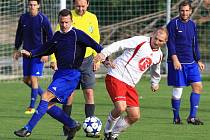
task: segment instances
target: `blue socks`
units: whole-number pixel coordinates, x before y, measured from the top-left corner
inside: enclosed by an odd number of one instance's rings
[[[38,89],[33,89],[32,87],[31,91],[31,95],[30,108],[34,108],[35,106],[36,100],[38,93]]]
[[[44,92],[40,86],[38,86],[38,94],[41,96],[43,93]],[[32,88],[31,84],[25,83],[28,87]]]
[[[25,124],[25,128],[29,131],[32,132],[33,129],[38,122],[44,115],[47,111],[48,109],[48,104],[49,102],[42,100],[41,100],[37,108],[36,112],[35,112],[30,120],[26,126]]]
[[[76,127],[76,122],[70,117],[60,108],[54,105],[54,106],[50,108],[47,112],[50,116],[62,123],[70,128],[72,128]]]
[[[180,100],[171,99],[172,109],[173,109],[174,119],[180,119],[179,113],[181,100],[179,99]]]
[[[200,94],[199,94],[192,92],[190,98],[190,113],[189,117],[191,118],[195,118],[196,116],[196,115],[198,108],[200,100]]]

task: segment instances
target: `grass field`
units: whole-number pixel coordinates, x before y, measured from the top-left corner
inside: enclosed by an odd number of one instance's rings
[[[163,79],[161,82],[161,86],[158,94],[153,94],[150,90],[150,84],[148,78],[143,78],[137,86],[137,88],[142,97],[140,98],[141,108],[141,119],[124,133],[121,134],[119,138],[121,140],[209,140],[210,135],[209,130],[210,132],[210,79],[204,79],[203,83],[204,89],[199,108],[198,117],[202,119],[206,123],[202,126],[198,126],[188,125],[185,121],[188,115],[189,111],[189,98],[190,88],[185,88],[184,91],[181,108],[181,117],[184,123],[183,125],[172,125],[172,113],[170,103],[171,90],[170,87],[166,86],[166,80]],[[29,100],[29,89],[21,82],[14,82],[10,83],[0,83],[0,140],[9,140],[22,139],[18,138],[13,134],[14,130],[18,129],[22,127],[26,124],[30,117],[30,115],[24,115],[24,111],[28,104]],[[62,125],[53,119],[49,115],[45,115],[35,128],[31,136],[26,139],[33,140],[64,140],[65,138],[62,134]],[[104,83],[102,79],[97,79],[97,85],[95,91],[96,114],[102,121],[104,126],[107,115],[112,108],[112,104],[105,90]],[[72,117],[81,122],[84,120],[84,100],[81,91],[77,91],[77,94],[74,101],[73,108]],[[90,140],[90,138],[86,138],[82,129],[76,134],[75,140]],[[46,88],[47,84],[46,83],[41,85]]]

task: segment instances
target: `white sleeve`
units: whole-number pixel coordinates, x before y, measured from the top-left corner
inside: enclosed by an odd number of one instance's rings
[[[136,41],[138,37],[134,37],[126,39],[119,41],[115,42],[109,45],[102,50],[101,53],[105,55],[105,57],[106,57],[112,54],[113,53],[126,49],[131,48],[135,48],[136,46],[136,42],[138,41]]]
[[[153,64],[150,69],[151,79],[151,85],[158,85],[161,79],[160,68],[160,63],[156,64]]]

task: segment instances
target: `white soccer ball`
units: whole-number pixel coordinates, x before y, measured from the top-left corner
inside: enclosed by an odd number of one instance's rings
[[[84,120],[83,125],[83,130],[87,133],[92,134],[90,135],[95,135],[99,134],[102,127],[102,123],[99,118],[98,118],[94,116],[90,117],[89,117]]]

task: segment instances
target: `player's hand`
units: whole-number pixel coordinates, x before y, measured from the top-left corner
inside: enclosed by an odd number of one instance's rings
[[[48,56],[42,56],[41,58],[41,62],[45,62],[44,63],[48,62],[49,58]]]
[[[55,62],[50,62],[50,69],[51,67],[54,71],[58,70],[57,65],[57,63]]]
[[[96,70],[100,69],[100,62],[96,63],[93,63],[93,71],[98,71]]]
[[[101,53],[99,53],[94,57],[93,61],[95,65],[96,63],[105,61],[105,55]]]
[[[32,54],[28,51],[23,49],[22,51],[21,49],[21,55],[28,57],[32,56],[30,55]]]
[[[174,68],[176,70],[181,70],[182,68],[181,64],[177,56],[176,55],[172,55],[172,59]]]
[[[153,85],[152,84],[151,89],[154,93],[155,92],[159,89],[159,84],[155,85],[157,84]]]
[[[181,63],[178,61],[174,61],[173,63],[175,71],[176,70],[181,70],[182,68]]]
[[[115,68],[115,64],[109,59],[106,59],[103,63],[106,68]]]
[[[17,50],[14,50],[13,54],[13,58],[14,60],[18,60],[19,57],[21,57],[21,52]]]
[[[205,65],[200,61],[198,61],[198,65],[199,65],[201,71],[203,71],[205,69]]]

